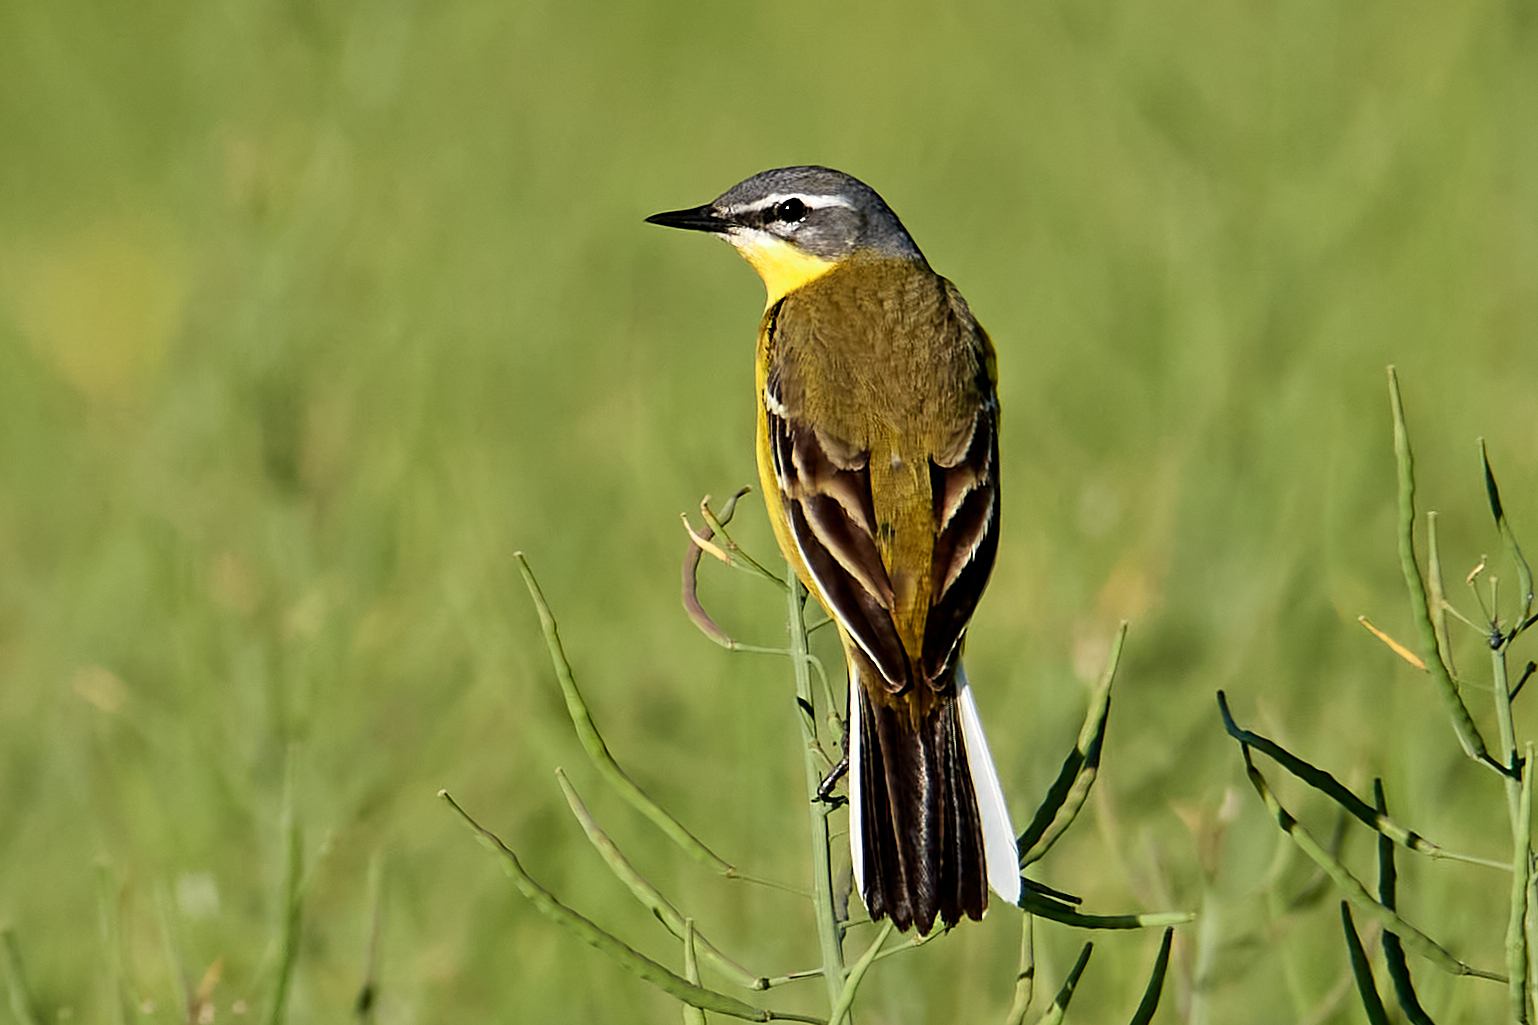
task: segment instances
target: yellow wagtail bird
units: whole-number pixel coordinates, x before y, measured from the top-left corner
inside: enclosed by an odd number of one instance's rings
[[[769,294],[757,341],[757,461],[771,522],[783,554],[837,622],[850,673],[849,723],[850,833],[854,877],[871,916],[927,933],[938,916],[947,927],[985,913],[989,889],[1017,904],[1021,884],[1015,835],[960,657],[968,623],[990,575],[997,547],[999,516],[998,412],[994,348],[953,283],[935,273],[894,213],[874,190],[849,175],[821,166],[768,170],[736,185],[709,204],[648,217],[655,224],[718,234],[735,247],[761,276]]]

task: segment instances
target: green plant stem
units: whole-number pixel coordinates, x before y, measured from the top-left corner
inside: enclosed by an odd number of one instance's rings
[[[541,886],[527,874],[514,852],[493,833],[482,826],[459,806],[445,789],[437,795],[453,809],[486,847],[501,856],[504,870],[521,893],[543,914],[615,960],[619,965],[684,1003],[709,1011],[757,1022],[782,1020],[822,1024],[823,1019],[757,1008],[728,995],[700,987],[637,952],[586,918],[560,902],[555,895]]]
[[[1028,912],[1070,926],[1088,929],[1126,930],[1179,925],[1188,923],[1196,919],[1197,915],[1191,912],[1169,912],[1119,915],[1089,915],[1081,913],[1066,905],[1024,888],[1018,905]]]
[[[709,495],[701,503],[701,515],[713,533],[696,538],[685,516],[684,523],[696,545],[701,540],[710,541],[712,537],[719,538],[719,543],[713,546],[717,550],[712,554],[729,566],[754,575],[778,587],[786,586],[781,580],[751,557],[732,539],[725,529],[725,524],[730,518],[737,499],[751,489],[743,488],[734,496],[720,518],[709,508]]]
[[[1530,869],[1529,808],[1531,770],[1524,765],[1519,776],[1508,774],[1504,781],[1513,841],[1511,903],[1506,940],[1507,971],[1513,1021],[1525,1025],[1529,1022],[1527,987],[1528,964],[1525,926],[1528,878]],[[1502,761],[1514,771],[1518,766],[1514,723],[1512,715],[1506,657],[1506,643],[1491,650],[1493,692]]]
[[[565,654],[554,616],[523,553],[515,552],[514,557],[537,611],[548,650],[566,701],[568,712],[581,742],[590,759],[609,784],[623,797],[692,857],[728,878],[742,878],[743,874],[715,853],[645,793],[621,768],[608,749],[577,687],[570,663]]]
[[[1260,772],[1253,764],[1248,746],[1244,744],[1242,751],[1248,778],[1280,826],[1300,849],[1326,873],[1345,897],[1360,911],[1378,922],[1383,928],[1399,935],[1404,945],[1451,974],[1472,976],[1506,984],[1507,976],[1474,968],[1458,959],[1369,894],[1365,887],[1279,803]]]
[[[701,980],[698,965],[695,942],[696,937],[693,918],[685,919],[683,942],[684,946],[684,975],[687,981],[696,986],[700,985]],[[683,1025],[706,1025],[706,1016],[703,1010],[686,1003],[683,1007]]]
[[[1218,695],[1219,709],[1227,732],[1247,748],[1262,752],[1286,770],[1336,802],[1344,810],[1375,831],[1408,849],[1435,859],[1448,859],[1505,870],[1510,864],[1447,850],[1369,806],[1342,784],[1331,774],[1298,757],[1264,736],[1238,726],[1227,704],[1225,692],[1219,690]]]
[[[1359,994],[1369,1021],[1370,1025],[1390,1025],[1387,1013],[1376,987],[1369,959],[1354,925],[1349,902],[1342,900],[1339,906],[1349,951],[1352,972],[1356,981]]]
[[[1511,909],[1506,939],[1506,955],[1513,1020],[1524,1025],[1532,1019],[1528,990],[1528,958],[1526,923],[1531,866],[1530,819],[1532,770],[1532,745],[1528,744],[1518,795],[1519,803],[1513,823],[1513,878],[1511,894]]]
[[[1392,365],[1388,369],[1398,481],[1398,542],[1401,567],[1411,598],[1412,609],[1420,641],[1421,655],[1452,722],[1460,744],[1467,756],[1505,775],[1508,770],[1492,759],[1440,653],[1425,586],[1416,558],[1414,544],[1415,514],[1414,500],[1415,496],[1414,462],[1406,425],[1396,370]]]
[[[858,988],[865,975],[880,953],[882,947],[894,929],[894,923],[888,919],[865,953],[859,958],[849,971],[843,988],[830,1013],[830,1025],[841,1025],[852,1020],[851,1009]]]
[[[921,947],[934,940],[949,933],[941,924],[937,927],[932,929],[930,933],[923,935],[916,935],[912,938],[895,946],[884,949],[877,955],[876,960],[881,960]]]
[[[1527,902],[1527,913],[1525,923],[1529,961],[1528,970],[1528,997],[1530,1011],[1538,1008],[1538,945],[1534,941],[1538,923],[1534,918],[1538,913],[1538,873],[1529,872]],[[1530,762],[1532,756],[1532,744],[1528,745],[1528,757]]]
[[[689,950],[703,955],[728,979],[745,988],[756,990],[767,988],[767,980],[752,973],[726,955],[700,935],[691,918],[687,918],[640,874],[593,818],[562,770],[556,769],[556,776],[571,810],[591,842],[610,869],[641,903],[678,937],[689,936]]]
[[[1038,1025],[1058,1025],[1062,1020],[1094,947],[1091,943],[1085,943],[1074,965],[1052,1004],[1040,1020]]]
[[[1027,912],[1023,915],[1020,960],[1013,999],[1005,1019],[1005,1025],[1022,1025],[1034,997],[1035,969],[1034,946],[1034,916]]]
[[[1160,948],[1143,997],[1129,1025],[1149,1025],[1158,1008],[1172,948],[1173,928],[1166,928],[1161,940]]]
[[[1438,514],[1434,511],[1427,511],[1427,542],[1428,570],[1427,581],[1429,592],[1430,613],[1441,656],[1450,674],[1456,680],[1457,672],[1447,626],[1447,605],[1439,552],[1438,533]]]
[[[1406,961],[1403,944],[1396,933],[1384,929],[1382,933],[1382,946],[1385,963],[1396,994],[1396,998],[1410,1025],[1435,1025],[1421,1005]],[[1378,893],[1380,902],[1388,909],[1397,913],[1397,869],[1395,863],[1395,845],[1391,839],[1380,833],[1377,844],[1378,864]],[[1381,779],[1374,779],[1374,807],[1381,813],[1387,814],[1386,797]]]
[[[830,852],[828,819],[833,804],[818,800],[817,795],[825,771],[818,759],[817,727],[804,616],[806,592],[787,561],[786,568],[787,615],[799,713],[797,717],[801,729],[811,830],[811,854],[814,888],[813,901],[822,961],[822,974],[828,990],[830,1008],[839,1005],[845,982],[841,929],[836,917]]]
[[[1030,824],[1018,839],[1021,867],[1027,867],[1044,856],[1075,820],[1083,806],[1096,779],[1108,717],[1111,690],[1129,625],[1123,620],[1115,637],[1107,666],[1091,696],[1084,723],[1075,748],[1065,760],[1059,774]]]
[[[1520,813],[1521,775],[1516,756],[1516,738],[1511,706],[1505,646],[1491,650],[1493,692],[1502,761],[1511,771],[1505,776],[1505,786],[1510,820],[1514,831]]]
[[[1530,566],[1521,550],[1509,521],[1505,514],[1498,487],[1491,468],[1484,438],[1479,438],[1478,444],[1491,511],[1517,571],[1520,591],[1520,611],[1516,618],[1519,625],[1528,619],[1534,600],[1534,580]]]

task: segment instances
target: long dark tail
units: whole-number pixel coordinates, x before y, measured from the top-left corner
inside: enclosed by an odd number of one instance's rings
[[[874,700],[856,680],[854,687],[859,738],[852,737],[852,796],[852,833],[858,830],[860,846],[855,852],[864,901],[873,920],[889,916],[901,931],[916,925],[926,934],[938,916],[948,928],[965,916],[980,920],[989,900],[982,830],[954,686],[914,722],[909,709]]]

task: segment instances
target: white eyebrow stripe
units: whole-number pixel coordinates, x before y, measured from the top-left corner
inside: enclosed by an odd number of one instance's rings
[[[798,193],[774,193],[748,204],[735,205],[727,212],[732,215],[739,215],[744,213],[762,211],[788,199],[798,199],[808,207],[814,209],[836,206],[854,210],[854,205],[840,196]]]

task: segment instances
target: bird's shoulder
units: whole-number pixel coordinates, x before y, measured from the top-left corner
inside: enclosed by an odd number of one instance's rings
[[[777,403],[791,416],[806,416],[831,428],[838,424],[852,436],[865,433],[850,418],[870,417],[891,422],[925,423],[944,431],[946,424],[968,422],[978,406],[992,402],[994,367],[993,346],[954,284],[919,261],[854,259],[781,299],[765,318],[764,356]]]

